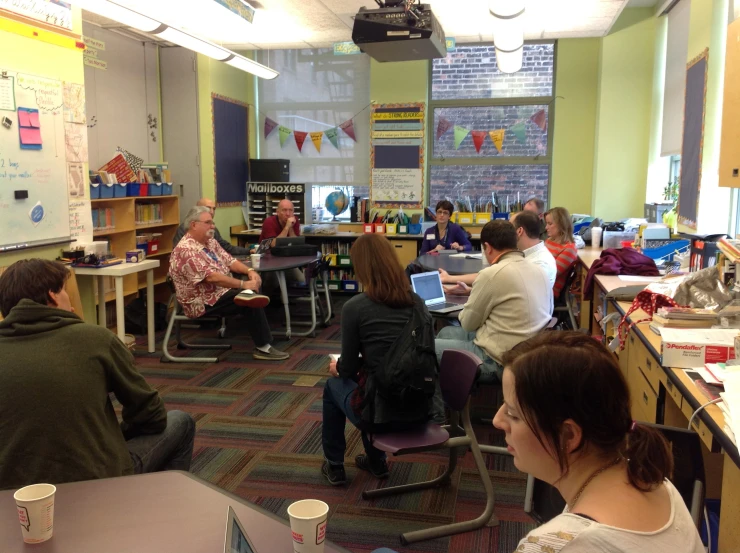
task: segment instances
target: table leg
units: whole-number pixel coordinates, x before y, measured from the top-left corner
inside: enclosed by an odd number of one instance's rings
[[[284,271],[277,271],[276,274],[278,281],[285,312],[286,320],[286,329],[285,336],[290,339],[291,336],[291,331],[290,316],[287,291],[286,280]]]
[[[117,334],[120,340],[125,344],[125,330],[124,301],[123,278],[117,276],[115,279],[116,312]]]
[[[151,269],[146,271],[147,293],[147,318],[148,340],[148,353],[155,353],[155,334],[154,311],[155,300],[154,295],[154,281],[153,270]]]
[[[102,327],[106,328],[106,312],[105,289],[105,277],[101,276],[99,277],[93,277],[93,281],[97,284],[98,308],[98,325]]]

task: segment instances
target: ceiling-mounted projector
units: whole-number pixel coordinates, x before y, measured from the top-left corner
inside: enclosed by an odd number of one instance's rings
[[[355,17],[352,35],[353,42],[365,53],[380,62],[422,60],[446,57],[445,33],[427,4],[413,4],[413,0],[375,0],[381,8],[377,9],[361,8]]]

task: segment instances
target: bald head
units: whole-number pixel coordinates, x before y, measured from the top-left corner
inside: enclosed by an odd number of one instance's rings
[[[277,214],[279,223],[280,222],[281,226],[285,226],[289,218],[294,217],[294,206],[292,202],[288,199],[284,199],[279,202],[277,209]]]

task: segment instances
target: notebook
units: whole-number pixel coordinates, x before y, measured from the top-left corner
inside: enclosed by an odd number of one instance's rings
[[[414,292],[423,299],[428,309],[432,313],[449,313],[463,309],[463,305],[455,303],[446,302],[443,288],[439,272],[427,272],[411,275],[411,282]]]
[[[224,546],[224,553],[257,553],[256,549],[252,544],[244,528],[234,512],[233,508],[229,505],[227,515],[226,534]]]

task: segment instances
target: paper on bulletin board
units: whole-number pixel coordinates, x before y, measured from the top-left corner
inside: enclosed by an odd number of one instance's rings
[[[93,240],[93,232],[91,204],[90,200],[86,199],[70,199],[69,206],[69,220],[70,234],[71,238],[75,239],[79,242],[88,243]]]
[[[71,200],[75,198],[82,198],[86,197],[87,185],[87,180],[86,176],[88,173],[86,169],[86,163],[74,162],[67,162],[67,173],[68,195]]]
[[[76,123],[64,122],[66,158],[67,162],[82,162],[84,163],[88,161],[87,127]]]
[[[63,82],[64,121],[81,124],[86,124],[85,107],[85,90],[83,85],[76,83]]]
[[[58,114],[62,109],[63,105],[63,98],[61,82],[43,77],[28,74],[18,73],[17,78],[17,85],[22,89],[34,93],[36,103],[39,110],[44,113]]]
[[[374,202],[418,202],[422,196],[422,169],[409,169],[389,168],[387,169],[372,169],[372,185],[373,187],[372,198]]]
[[[14,77],[10,76],[2,76],[0,79],[0,110],[9,111],[15,111],[16,107],[14,89]]]

